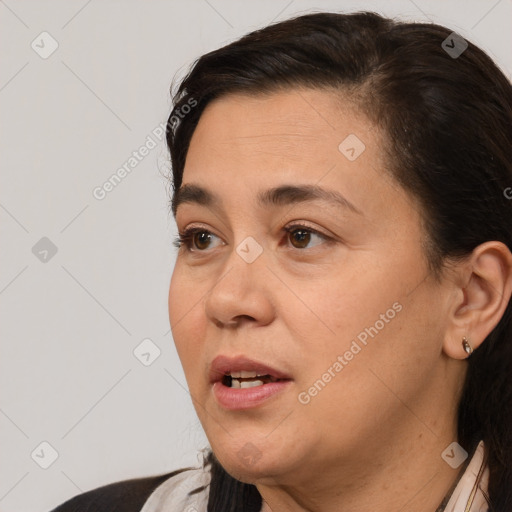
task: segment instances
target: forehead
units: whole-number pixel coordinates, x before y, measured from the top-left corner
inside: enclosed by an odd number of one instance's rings
[[[273,135],[316,137],[319,132],[324,133],[334,132],[347,124],[357,125],[369,123],[357,111],[355,104],[344,95],[339,97],[334,91],[315,89],[302,89],[296,88],[289,91],[278,91],[253,95],[245,94],[229,94],[211,102],[204,111],[194,135],[203,135],[201,130],[213,117],[215,122],[222,120],[212,135],[219,139],[228,135],[242,137]],[[236,133],[231,131],[236,126]],[[294,128],[293,133],[288,129]]]
[[[257,170],[259,175],[273,176],[278,172],[282,174],[296,172],[312,174],[325,172],[335,164],[345,164],[346,157],[340,151],[340,145],[349,135],[356,136],[364,145],[367,158],[374,156],[379,146],[375,143],[375,129],[366,118],[356,110],[353,103],[336,95],[331,91],[304,89],[295,89],[290,91],[253,95],[231,94],[214,101],[207,106],[201,117],[191,140],[185,166],[185,174],[199,174],[216,166],[226,174],[233,166],[241,174],[249,166],[252,172]],[[358,167],[353,161],[352,168]]]

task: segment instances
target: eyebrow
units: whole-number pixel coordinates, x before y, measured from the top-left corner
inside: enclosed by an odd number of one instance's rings
[[[349,210],[356,214],[363,215],[361,211],[340,193],[336,191],[320,187],[316,185],[292,185],[284,184],[258,193],[257,201],[260,206],[281,206],[314,201],[323,201],[346,210]],[[177,210],[180,205],[187,203],[193,203],[215,209],[219,209],[222,204],[220,197],[202,186],[194,184],[186,184],[175,191],[171,203],[173,215],[176,216]]]

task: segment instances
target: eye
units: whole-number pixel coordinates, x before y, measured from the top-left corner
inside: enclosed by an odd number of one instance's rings
[[[173,242],[173,245],[179,249],[184,245],[188,251],[203,251],[208,248],[209,243],[213,237],[218,238],[218,237],[209,231],[203,228],[196,227],[194,228],[190,228],[182,232],[180,232]]]
[[[297,249],[307,249],[309,244],[314,237],[318,238],[322,241],[328,240],[327,236],[312,228],[306,225],[300,224],[295,224],[282,228],[288,233],[290,241],[293,247]]]

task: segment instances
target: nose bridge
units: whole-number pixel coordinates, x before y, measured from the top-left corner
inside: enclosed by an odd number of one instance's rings
[[[235,248],[235,252],[246,264],[251,265],[258,259],[259,259],[263,252],[263,245],[258,242],[253,236],[249,235],[244,238]]]
[[[248,235],[243,238],[234,245],[225,264],[223,276],[213,290],[222,288],[222,281],[227,287],[229,292],[238,297],[242,298],[248,290],[255,290],[260,288],[257,284],[258,277],[263,275],[261,265],[264,265],[263,260],[263,256],[264,252],[263,245],[258,242],[254,236]]]
[[[224,271],[208,294],[205,303],[206,314],[216,325],[232,323],[238,317],[249,317],[261,321],[271,313],[271,304],[265,287],[264,256],[263,246],[254,237],[249,235],[244,238],[234,246],[224,267]]]

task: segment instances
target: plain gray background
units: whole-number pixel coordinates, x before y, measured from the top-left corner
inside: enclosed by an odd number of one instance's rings
[[[180,77],[198,56],[268,23],[313,10],[350,11],[367,9],[409,20],[443,23],[487,50],[510,78],[512,67],[512,1],[329,1],[281,0],[251,1],[232,0],[148,1],[67,0],[56,1],[0,0],[1,75],[0,79],[1,147],[0,219],[2,228],[0,291],[1,318],[0,429],[0,512],[44,512],[78,493],[114,481],[166,472],[187,465],[198,465],[198,453],[208,444],[194,411],[170,333],[167,310],[167,292],[176,252],[171,243],[176,229],[168,210],[168,189],[163,175],[169,170],[167,151],[156,135],[159,124],[166,121],[170,107],[168,88],[176,72]],[[92,194],[149,139],[158,143],[102,201]]]

